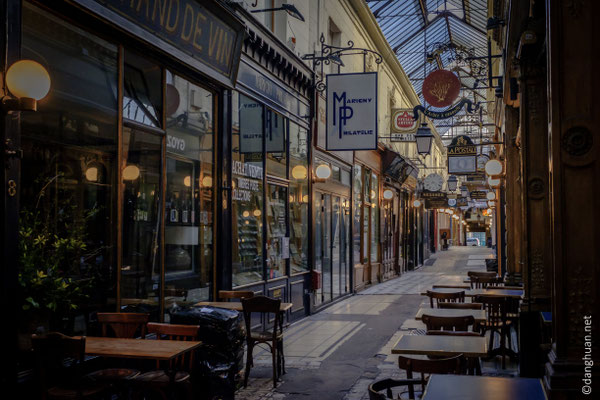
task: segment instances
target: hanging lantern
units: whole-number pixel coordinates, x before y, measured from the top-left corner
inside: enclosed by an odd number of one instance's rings
[[[450,192],[454,192],[457,189],[458,179],[456,176],[452,175],[448,178],[447,185],[448,189]]]
[[[415,135],[416,144],[417,146],[417,150],[418,154],[422,155],[426,155],[430,154],[432,144],[433,140],[433,135],[430,129],[425,122],[417,131]]]

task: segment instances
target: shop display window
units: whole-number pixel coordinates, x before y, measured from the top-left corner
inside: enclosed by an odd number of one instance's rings
[[[307,271],[309,269],[308,258],[308,237],[307,233],[309,228],[308,217],[309,196],[308,191],[308,134],[306,129],[300,127],[294,123],[290,121],[290,147],[289,149],[290,161],[289,212],[289,251],[291,274]]]
[[[213,93],[167,71],[166,78],[166,123],[167,127],[166,148],[167,155],[166,166],[165,223],[165,306],[169,307],[173,303],[193,303],[209,299],[213,264],[213,223],[214,219],[213,184],[214,166]]]
[[[118,108],[118,50],[116,46],[43,11],[27,2],[22,3],[22,23],[21,58],[38,61],[51,74],[52,88],[47,97],[37,103],[38,112],[21,112],[21,147],[23,151],[21,165],[18,266],[19,282],[19,329],[26,338],[39,326],[47,323],[45,329],[59,330],[68,334],[87,334],[89,313],[100,310],[114,310],[116,306],[117,260],[116,243],[117,172]],[[39,318],[45,315],[48,319],[44,322]]]
[[[371,243],[370,262],[379,262],[379,256],[378,252],[379,248],[380,226],[380,222],[379,213],[380,209],[379,204],[379,191],[378,176],[374,173],[372,173],[371,182],[370,181],[371,187],[370,193],[371,199],[371,222]]]
[[[264,179],[263,156],[263,114],[264,110],[262,105],[245,96],[236,94],[232,98],[232,233],[232,248],[233,286],[240,286],[263,280],[263,185]]]
[[[267,169],[267,174],[282,178],[287,178],[287,153],[286,146],[288,142],[288,121],[280,114],[269,109],[266,109],[265,116],[265,146],[267,155],[266,159]]]
[[[284,276],[286,275],[286,253],[289,253],[289,243],[287,240],[287,218],[286,214],[287,202],[287,187],[271,184],[267,185],[267,202],[266,206],[267,238],[266,242],[267,254],[267,279],[272,279]]]
[[[362,198],[362,167],[359,165],[354,165],[353,172],[353,192],[354,201],[353,214],[354,212],[353,221],[353,230],[352,234],[353,240],[353,259],[355,264],[362,263],[361,254],[361,228]]]

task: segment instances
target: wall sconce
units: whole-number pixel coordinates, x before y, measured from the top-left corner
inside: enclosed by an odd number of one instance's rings
[[[500,178],[496,178],[488,177],[488,183],[492,188],[496,188],[496,187],[500,186],[500,182],[501,182]]]
[[[212,187],[212,177],[208,175],[207,175],[203,177],[202,182],[202,186],[206,188],[208,188]]]
[[[183,182],[184,186],[189,187],[191,187],[191,176],[185,176],[183,180]]]
[[[122,176],[123,180],[127,180],[132,181],[138,179],[140,175],[140,170],[138,169],[140,168],[135,165],[129,165],[124,168],[122,172]]]
[[[315,178],[312,180],[315,182],[326,182],[329,178],[331,175],[331,169],[329,165],[325,164],[321,164],[315,168]]]
[[[496,196],[494,192],[492,191],[491,191],[486,194],[487,201],[488,200],[495,200]]]
[[[414,199],[413,205],[416,209],[417,208],[421,206],[421,201],[417,199],[415,201]]]
[[[20,60],[11,65],[8,69],[5,76],[5,83],[8,90],[14,97],[6,95],[1,99],[1,106],[4,112],[17,111],[37,111],[37,102],[45,97],[49,93],[51,80],[49,75],[45,68],[37,62],[32,60]]]
[[[493,159],[486,162],[485,166],[485,170],[486,174],[490,176],[494,176],[502,174],[503,170],[503,166],[501,162],[497,159]]]
[[[488,207],[492,208],[495,207],[495,201],[491,200],[487,202],[488,206]]]
[[[393,199],[394,195],[393,191],[390,189],[385,189],[383,192],[383,197],[385,200],[389,200]]]
[[[297,165],[292,168],[291,174],[294,179],[298,180],[302,180],[306,179],[307,175],[307,169],[305,166],[301,165]]]

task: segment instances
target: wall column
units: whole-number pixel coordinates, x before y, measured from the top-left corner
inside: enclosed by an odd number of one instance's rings
[[[594,391],[587,398],[595,398],[600,390],[600,305],[598,300],[600,289],[600,204],[600,119],[598,95],[600,91],[600,81],[598,77],[600,46],[600,25],[596,22],[600,11],[600,1],[574,1],[546,0],[546,20],[548,59],[549,126],[548,139],[550,151],[547,161],[550,165],[551,203],[551,223],[553,262],[553,345],[546,368],[544,381],[551,400],[581,398],[589,382],[587,378],[595,378]],[[593,355],[594,367],[589,366]]]

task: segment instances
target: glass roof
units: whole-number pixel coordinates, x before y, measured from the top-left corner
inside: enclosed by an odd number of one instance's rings
[[[458,115],[446,120],[436,120],[435,124],[438,132],[444,139],[450,139],[454,136],[470,133],[475,137],[483,137],[494,133],[487,129],[487,107],[485,107],[487,83],[487,59],[471,59],[475,57],[487,57],[488,40],[486,31],[487,17],[487,0],[366,0],[390,45],[412,83],[423,104],[422,83],[425,77],[435,69],[444,69],[453,70],[460,77],[462,86],[460,97],[468,98],[476,104],[480,103],[482,110],[473,115],[467,115],[465,107]]]

